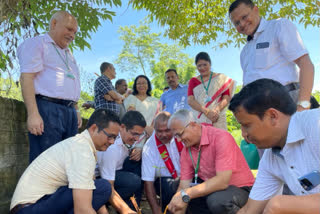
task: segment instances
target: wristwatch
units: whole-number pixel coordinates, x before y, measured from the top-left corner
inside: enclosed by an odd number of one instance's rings
[[[183,190],[181,190],[181,194],[183,202],[188,203],[190,202],[190,196]]]
[[[298,105],[302,107],[307,109],[310,108],[311,104],[310,101],[309,101],[303,100],[305,101],[298,101],[297,105]]]

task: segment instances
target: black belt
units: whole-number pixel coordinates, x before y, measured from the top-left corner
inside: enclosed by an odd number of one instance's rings
[[[15,207],[10,210],[9,214],[14,214],[18,213],[18,211],[25,207],[26,207],[32,204],[33,203],[27,203],[25,204],[19,204],[15,206]]]
[[[69,100],[60,99],[54,98],[49,97],[38,94],[37,93],[36,98],[37,98],[45,100],[51,102],[62,105],[69,107],[73,107],[76,103],[75,101]]]
[[[285,88],[289,91],[293,91],[299,89],[299,83],[295,82],[293,83],[292,83],[285,85]]]

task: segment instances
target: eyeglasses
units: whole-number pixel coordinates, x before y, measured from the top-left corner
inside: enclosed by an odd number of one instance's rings
[[[188,123],[183,129],[180,133],[177,133],[173,136],[176,138],[180,138],[180,140],[183,134],[184,134],[185,130],[189,125],[191,123]]]
[[[145,130],[142,134],[132,132],[132,130],[126,130],[134,137],[139,137],[139,139],[145,136],[146,134]]]
[[[104,134],[109,138],[115,140],[117,140],[115,139],[119,136],[117,135],[115,135],[107,133],[104,129],[101,129]]]
[[[234,26],[237,27],[241,24],[241,21],[246,21],[250,15],[252,11],[252,10],[251,8],[250,12],[245,15],[244,14],[241,18],[241,20],[239,20],[232,24],[236,25]]]

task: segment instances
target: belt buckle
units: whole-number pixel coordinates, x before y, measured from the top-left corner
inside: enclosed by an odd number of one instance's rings
[[[69,107],[73,106],[75,104],[73,103],[75,102],[71,101],[66,105]]]

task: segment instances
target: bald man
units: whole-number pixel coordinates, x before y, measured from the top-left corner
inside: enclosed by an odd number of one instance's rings
[[[42,152],[58,142],[75,135],[82,123],[80,113],[77,106],[77,102],[80,96],[80,85],[79,70],[76,62],[68,46],[74,40],[78,27],[75,17],[65,11],[58,11],[52,17],[50,23],[50,29],[48,33],[25,40],[18,48],[18,56],[21,74],[20,78],[23,98],[27,109],[27,127],[29,132],[30,152],[29,160],[31,162]]]

